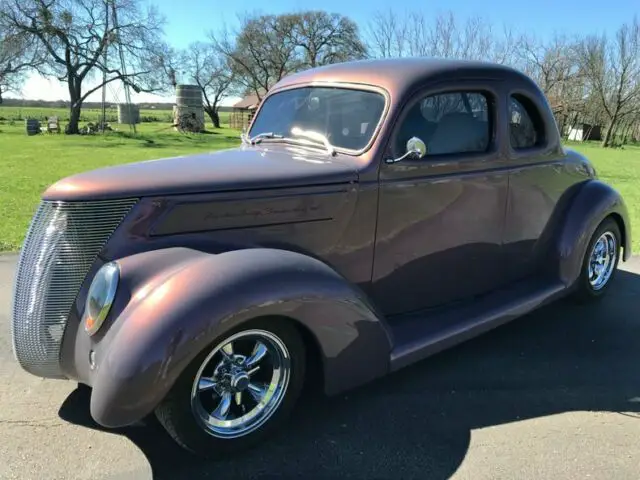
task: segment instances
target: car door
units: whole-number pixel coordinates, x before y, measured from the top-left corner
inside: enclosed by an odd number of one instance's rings
[[[381,163],[379,177],[379,207],[372,282],[375,298],[382,311],[389,316],[442,305],[490,291],[505,282],[504,255],[501,247],[508,187],[508,174],[504,169],[497,126],[505,114],[500,114],[498,89],[485,80],[480,84],[460,81],[440,90],[424,90],[405,105],[396,123]],[[387,164],[387,158],[397,159],[405,153],[407,139],[419,137],[426,144],[426,154],[420,159],[407,159]]]

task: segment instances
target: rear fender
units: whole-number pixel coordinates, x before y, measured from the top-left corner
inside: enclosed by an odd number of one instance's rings
[[[333,394],[379,377],[387,372],[392,344],[384,320],[359,290],[322,262],[298,253],[273,249],[248,249],[214,255],[183,248],[172,248],[139,254],[119,260],[121,271],[120,297],[116,306],[120,311],[95,347],[97,371],[92,381],[91,415],[102,426],[115,427],[130,424],[152,412],[190,362],[220,335],[253,318],[267,316],[285,316],[305,326],[315,339],[322,356],[325,393]]]
[[[558,235],[555,251],[559,277],[568,286],[572,286],[579,277],[585,253],[590,240],[600,223],[608,216],[613,216],[618,222],[622,233],[623,261],[628,260],[631,254],[631,230],[627,208],[622,197],[615,189],[599,180],[595,179],[586,182],[577,193],[570,205]]]

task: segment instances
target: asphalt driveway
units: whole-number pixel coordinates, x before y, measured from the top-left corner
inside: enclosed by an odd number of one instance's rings
[[[243,456],[218,463],[201,461],[179,451],[156,424],[104,432],[89,419],[87,398],[70,382],[35,379],[20,370],[12,358],[9,324],[9,309],[15,256],[0,256],[0,479],[202,478],[231,479],[257,478],[460,479],[638,479],[640,466],[640,259],[622,266],[615,290],[598,306],[578,307],[566,302],[557,303],[465,344],[338,398],[315,401],[300,409],[288,428],[270,443]]]

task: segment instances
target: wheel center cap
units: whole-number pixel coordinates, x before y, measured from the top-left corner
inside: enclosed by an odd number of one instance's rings
[[[249,383],[249,376],[244,372],[239,372],[241,373],[234,374],[231,379],[230,383],[232,388],[238,391],[244,390],[248,387]]]

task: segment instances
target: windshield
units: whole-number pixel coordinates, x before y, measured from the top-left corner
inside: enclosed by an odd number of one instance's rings
[[[289,138],[299,138],[303,140],[308,137],[298,136],[294,132],[305,131],[316,132],[326,137],[330,144],[338,148],[350,150],[360,150],[368,144],[384,111],[385,99],[383,95],[377,92],[334,87],[314,87],[292,89],[273,94],[267,97],[252,125],[249,135],[250,138],[265,132]]]

